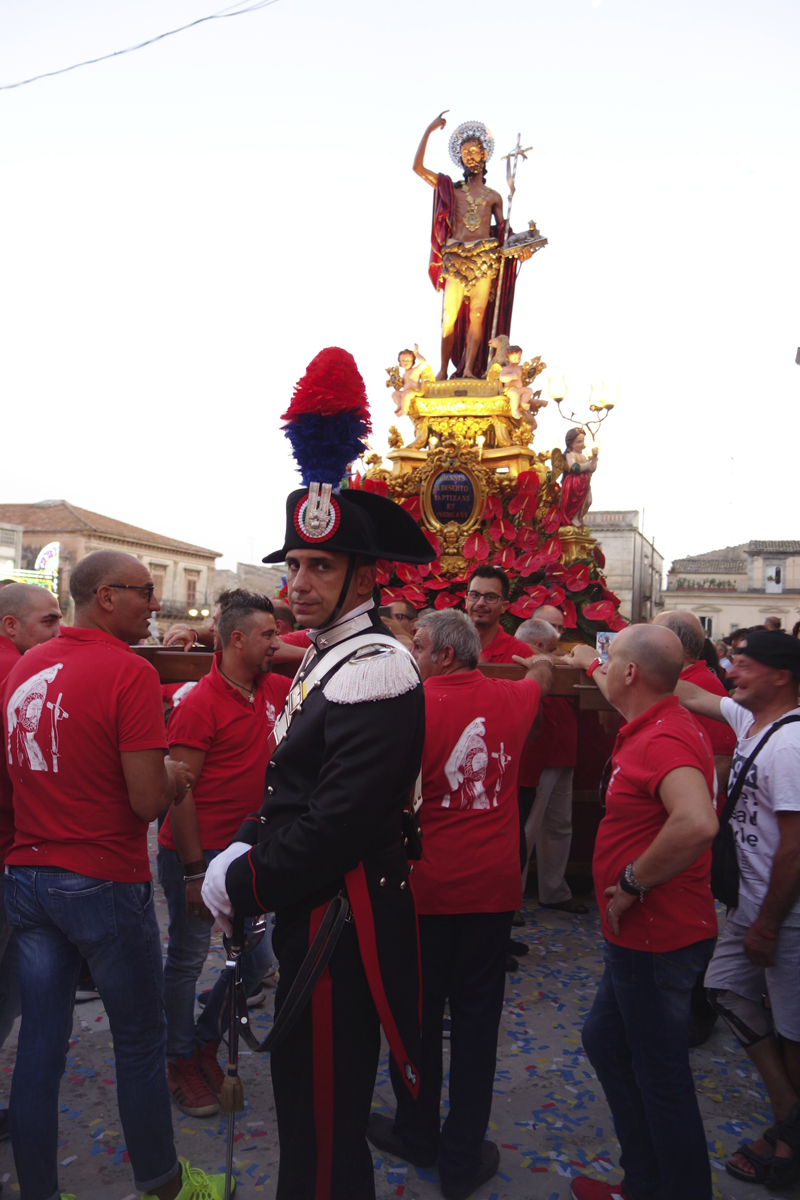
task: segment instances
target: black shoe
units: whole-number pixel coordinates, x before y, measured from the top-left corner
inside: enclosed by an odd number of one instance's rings
[[[516,939],[510,938],[508,943],[507,952],[513,956],[517,957],[521,957],[529,953],[530,947],[525,943]]]
[[[516,973],[519,969],[519,964],[516,958],[509,954],[507,954],[505,962],[505,973]]]
[[[372,1113],[368,1120],[367,1131],[367,1138],[375,1147],[394,1157],[418,1167],[427,1168],[434,1167],[437,1159],[436,1151],[426,1154],[409,1147],[399,1136],[394,1133],[394,1117],[384,1114]]]
[[[689,1036],[688,1044],[690,1048],[695,1048],[705,1043],[709,1038],[712,1030],[718,1019],[716,1012],[708,1016],[704,1015],[700,1016],[694,1014],[690,1015]]]
[[[521,911],[517,910],[514,914],[512,921],[512,927],[524,927],[526,924],[526,920]]]
[[[9,1115],[9,1108],[0,1110],[0,1142],[8,1140],[10,1138]]]
[[[475,1190],[494,1176],[499,1168],[500,1158],[498,1146],[492,1142],[487,1140],[482,1142],[479,1165],[471,1175],[462,1181],[447,1185],[441,1183],[440,1187],[445,1200],[468,1200]]]

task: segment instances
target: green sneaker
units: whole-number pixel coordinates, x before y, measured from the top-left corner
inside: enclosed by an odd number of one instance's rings
[[[225,1174],[208,1175],[200,1169],[191,1167],[187,1160],[179,1159],[182,1172],[182,1187],[175,1200],[224,1200],[225,1186]],[[144,1193],[141,1200],[157,1200],[154,1196],[148,1193]],[[231,1184],[231,1192],[235,1190],[236,1182],[232,1177]],[[76,1200],[73,1196],[61,1200]]]

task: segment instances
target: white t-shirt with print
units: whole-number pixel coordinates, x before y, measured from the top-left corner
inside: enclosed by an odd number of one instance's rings
[[[731,818],[731,826],[735,838],[740,875],[739,896],[760,906],[768,888],[773,860],[781,841],[776,813],[800,811],[800,721],[793,722],[774,733],[754,761]],[[754,719],[751,712],[730,698],[721,698],[721,714],[737,735],[737,742],[729,783],[729,792],[745,763],[771,726],[766,726],[753,736],[747,736]],[[792,916],[800,916],[800,899],[792,910]],[[800,708],[783,716],[800,714]]]

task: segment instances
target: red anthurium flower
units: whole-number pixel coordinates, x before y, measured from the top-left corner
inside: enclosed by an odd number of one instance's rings
[[[431,572],[431,564],[418,564],[415,566],[420,578],[425,579]]]
[[[520,472],[517,478],[516,494],[522,493],[535,494],[539,486],[539,477],[535,471]]]
[[[571,592],[579,592],[583,590],[588,586],[590,579],[589,568],[584,564],[579,564],[573,566],[566,571],[566,578],[565,582],[567,590]]]
[[[552,586],[547,591],[545,603],[552,605],[556,607],[560,607],[564,601],[565,595],[564,589],[558,586]]]
[[[399,563],[396,568],[398,577],[404,583],[417,583],[421,580],[416,565],[406,563]]]
[[[497,552],[492,559],[492,564],[499,566],[506,570],[514,567],[515,557],[513,550],[508,547]]]
[[[424,588],[429,592],[434,591],[439,591],[445,588],[449,588],[452,581],[448,579],[438,579],[425,580]]]
[[[575,605],[571,600],[565,598],[560,605],[564,618],[564,622],[565,628],[571,629],[577,627],[577,617]]]
[[[553,537],[542,546],[540,553],[545,563],[556,562],[560,559],[562,549],[559,537]]]
[[[611,591],[601,584],[601,590],[602,598],[608,600],[617,607],[619,606],[620,602],[619,598]]]
[[[599,568],[604,568],[606,564],[605,556],[597,545],[593,550],[593,556],[595,561]]]
[[[424,605],[426,602],[426,597],[424,591],[416,584],[408,584],[401,589],[401,597],[408,600],[415,605]]]
[[[552,562],[547,565],[545,572],[545,578],[548,583],[566,584],[568,576],[568,569],[559,562]]]
[[[434,606],[436,609],[441,610],[457,606],[460,602],[460,597],[450,592],[442,592],[435,598]]]
[[[429,568],[432,575],[439,577],[442,572],[442,568],[441,563],[437,560],[435,560],[429,564],[426,564]]]
[[[488,542],[480,533],[469,535],[464,544],[464,557],[470,560],[476,558],[480,561],[484,560],[488,557],[490,548]]]
[[[515,568],[521,576],[526,577],[538,570],[540,565],[534,561],[538,556],[531,554],[524,554],[517,557]]]
[[[364,479],[362,483],[362,490],[369,491],[388,497],[388,485],[384,480]]]
[[[518,538],[521,536],[520,549],[528,553],[533,553],[538,549],[540,542],[540,537],[538,533],[531,528],[527,527],[519,532]]]
[[[414,496],[401,500],[401,506],[407,510],[413,518],[418,522],[421,518],[421,507],[419,497]]]
[[[536,509],[536,499],[534,495],[530,493],[523,493],[515,496],[509,501],[508,510],[510,515],[514,515],[519,513],[524,521],[531,521],[535,515]]]
[[[535,608],[541,606],[545,601],[547,590],[543,585],[536,585],[534,586],[528,586],[523,589],[531,599]]]
[[[508,611],[513,615],[526,619],[533,615],[536,607],[529,596],[524,596],[519,598],[509,607]]]
[[[511,522],[506,519],[501,518],[494,521],[490,528],[490,533],[492,540],[496,543],[502,540],[509,542],[514,542],[517,537],[517,531]]]
[[[422,532],[434,550],[437,556],[437,558],[441,556],[442,548],[440,541],[436,535],[423,528]]]
[[[616,632],[620,631],[628,627],[628,623],[617,613],[606,621],[610,630]]]
[[[501,518],[503,515],[502,505],[498,497],[492,496],[486,499],[481,517],[485,520],[493,518]]]
[[[561,525],[561,515],[557,506],[553,506],[548,511],[541,525],[544,532],[550,534],[555,533]]]
[[[608,622],[615,616],[615,610],[613,605],[610,601],[602,600],[584,606],[582,612],[584,617],[590,620]]]
[[[384,588],[381,592],[381,601],[382,605],[388,605],[394,601],[404,599],[402,589],[396,588]]]

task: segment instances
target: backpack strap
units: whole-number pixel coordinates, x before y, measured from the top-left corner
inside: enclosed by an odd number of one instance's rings
[[[729,793],[723,810],[719,817],[720,828],[729,822],[745,784],[747,775],[757,756],[771,736],[780,728],[791,723],[800,722],[800,715],[789,715],[776,722],[769,728],[738,773],[736,780]]]

